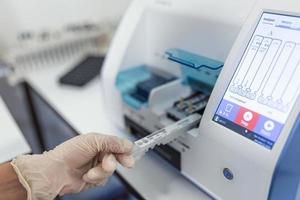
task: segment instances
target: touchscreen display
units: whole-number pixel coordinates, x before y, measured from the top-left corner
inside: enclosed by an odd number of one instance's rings
[[[212,120],[251,140],[271,150],[276,142],[291,111],[295,103],[300,91],[300,17],[296,16],[287,15],[264,12],[261,17],[242,57],[220,104]]]

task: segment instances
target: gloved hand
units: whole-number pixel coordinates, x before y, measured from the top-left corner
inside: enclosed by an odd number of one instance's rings
[[[107,179],[115,170],[117,165],[117,161],[122,165],[129,168],[134,166],[134,160],[131,154],[132,152],[133,145],[130,141],[111,136],[92,133],[75,137],[58,146],[53,150],[44,153],[40,155],[23,155],[18,157],[11,163],[17,174],[20,181],[27,191],[27,199],[37,200],[38,199],[47,200],[54,199],[58,194],[61,195],[68,193],[74,193],[79,192],[91,187],[105,184]]]

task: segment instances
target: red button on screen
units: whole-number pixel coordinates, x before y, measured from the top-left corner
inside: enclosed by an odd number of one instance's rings
[[[241,126],[249,130],[253,131],[258,120],[259,116],[259,114],[242,107],[241,107],[235,120],[235,124],[236,123]]]

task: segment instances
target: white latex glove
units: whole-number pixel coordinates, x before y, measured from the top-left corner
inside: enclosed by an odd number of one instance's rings
[[[75,137],[58,146],[53,150],[44,153],[40,155],[25,155],[19,156],[11,163],[18,175],[20,181],[27,191],[27,199],[38,200],[38,199],[47,200],[54,199],[58,194],[61,195],[68,193],[76,193],[92,187],[105,184],[108,178],[115,170],[117,165],[117,161],[124,166],[129,168],[134,166],[134,160],[131,154],[132,152],[133,144],[129,141],[112,136],[90,133],[92,134],[83,135]]]

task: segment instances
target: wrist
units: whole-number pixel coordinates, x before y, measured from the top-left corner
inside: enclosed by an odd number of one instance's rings
[[[2,163],[4,164],[0,164],[0,199],[15,199],[24,200],[28,197],[27,196],[26,190],[20,182],[17,175],[15,171],[10,163]]]
[[[13,169],[17,176],[20,183],[26,191],[27,195],[27,200],[31,200],[32,199],[31,196],[32,196],[31,194],[31,190],[29,185],[20,171],[16,164],[16,159],[15,159],[10,163]]]
[[[54,162],[48,162],[44,157],[44,155],[22,155],[13,160],[11,163],[15,171],[16,172],[21,183],[23,185],[27,192],[28,199],[33,200],[40,199],[51,200],[55,198],[63,187],[62,183],[63,177],[58,177],[48,172],[56,172],[62,170],[59,164],[57,164]]]

